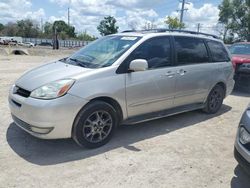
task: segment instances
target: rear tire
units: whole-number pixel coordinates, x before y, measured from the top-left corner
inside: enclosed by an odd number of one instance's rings
[[[101,146],[107,143],[111,138],[112,137],[116,127],[117,127],[118,121],[117,113],[113,107],[107,103],[102,101],[95,101],[86,105],[78,114],[75,120],[72,133],[72,136],[75,141],[79,146],[89,148],[96,148]]]
[[[213,114],[217,113],[220,109],[223,103],[224,98],[225,96],[225,92],[223,87],[219,85],[216,85],[210,92],[208,96],[206,101],[205,106],[203,109],[203,111],[209,114]]]

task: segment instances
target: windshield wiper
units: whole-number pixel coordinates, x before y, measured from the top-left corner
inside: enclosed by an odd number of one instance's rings
[[[82,67],[87,67],[88,64],[77,59],[73,58],[69,58],[70,61],[73,61],[77,63],[77,65],[80,65]]]

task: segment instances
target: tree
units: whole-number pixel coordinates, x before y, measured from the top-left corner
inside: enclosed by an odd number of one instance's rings
[[[181,29],[185,28],[185,24],[180,22],[178,18],[176,17],[173,18],[173,17],[168,16],[164,22],[168,25],[169,29]]]
[[[53,24],[49,22],[46,22],[44,25],[44,31],[43,35],[46,37],[51,38],[53,35]]]
[[[96,39],[97,38],[86,33],[86,32],[76,36],[75,29],[75,27],[71,26],[70,26],[63,21],[61,20],[53,22],[55,23],[45,22],[43,29],[40,28],[38,23],[34,21],[29,19],[24,19],[26,20],[19,20],[15,22],[8,22],[10,23],[4,25],[0,23],[0,33],[1,35],[12,36],[18,36],[30,38],[35,38],[39,37],[46,38],[54,38],[55,36],[55,30],[56,28],[57,35],[60,39],[64,39],[75,38],[86,41],[92,41]]]
[[[29,19],[24,19],[26,20],[21,20],[17,21],[17,23],[18,31],[17,36],[26,37],[38,37],[40,31],[39,30],[38,24],[33,21]]]
[[[245,40],[250,41],[250,0],[223,0],[219,7],[220,12],[219,13],[219,23],[220,23],[224,24],[225,28],[225,29],[223,38],[225,42],[227,35],[231,36],[235,34],[242,40]]]
[[[53,24],[52,28],[53,32],[54,32],[56,28],[57,33],[58,32],[62,39],[71,38],[75,38],[76,36],[75,32],[75,28],[72,26],[70,26],[63,21],[64,20],[58,20],[60,21],[55,21]]]
[[[4,26],[1,22],[0,25],[0,32],[4,30]]]
[[[97,29],[103,37],[104,36],[109,35],[109,34],[113,34],[118,32],[118,28],[120,27],[116,26],[116,20],[115,18],[111,16],[107,16],[106,18],[105,16],[103,20],[102,20],[97,28]]]
[[[8,22],[10,23],[7,23],[4,27],[3,32],[2,30],[3,35],[10,36],[17,36],[18,34],[18,28],[16,23]]]
[[[223,29],[218,33],[222,34],[223,38],[224,43],[226,40],[227,34],[228,36],[228,31],[230,28],[229,20],[230,20],[232,8],[230,1],[231,0],[223,0],[222,4],[218,7],[220,11],[219,14],[219,24],[222,25],[223,23]]]
[[[85,32],[80,34],[77,36],[77,39],[85,41],[91,41],[96,40],[96,37],[90,35]]]

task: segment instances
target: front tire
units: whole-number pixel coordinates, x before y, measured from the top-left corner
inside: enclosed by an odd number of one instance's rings
[[[118,119],[117,114],[115,110],[112,106],[105,102],[101,101],[95,101],[86,105],[78,114],[75,120],[72,133],[72,136],[76,143],[82,147],[83,146],[89,148],[96,148],[101,146],[107,143],[111,138],[118,123]]]
[[[225,96],[225,92],[222,86],[218,85],[216,85],[211,91],[208,96],[203,111],[209,114],[213,114],[217,113],[220,109],[223,103],[224,98]]]

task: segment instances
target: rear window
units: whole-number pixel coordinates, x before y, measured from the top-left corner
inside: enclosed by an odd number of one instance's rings
[[[205,45],[202,39],[197,38],[185,37],[175,37],[175,45],[176,49],[177,63],[180,65],[186,64],[203,63],[209,62],[209,58],[207,50]]]
[[[211,52],[212,60],[214,62],[222,62],[229,61],[230,59],[226,50],[222,43],[214,41],[208,41],[207,43],[209,48]]]
[[[239,54],[246,55],[250,55],[250,44],[236,44],[232,45],[229,49],[232,54]]]

